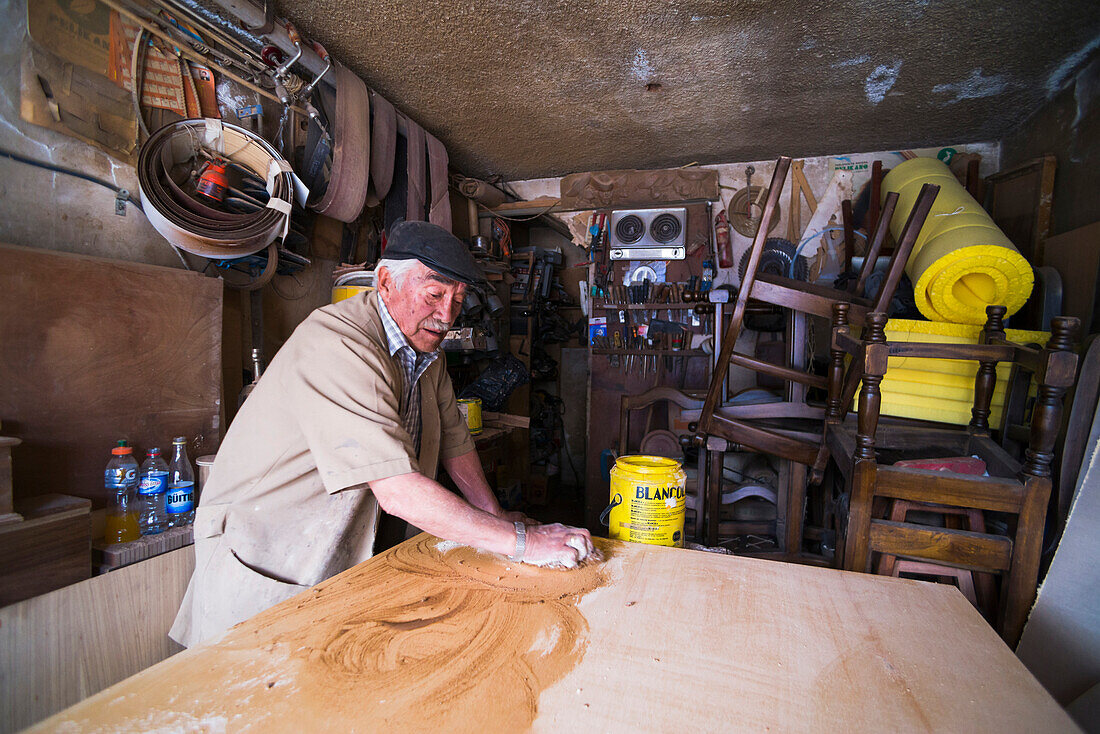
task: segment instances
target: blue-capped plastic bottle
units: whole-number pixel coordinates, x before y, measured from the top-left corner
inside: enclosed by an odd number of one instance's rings
[[[138,495],[139,527],[142,535],[153,535],[165,531],[168,526],[166,503],[168,485],[169,469],[162,456],[159,448],[154,447],[149,450],[139,472]]]
[[[177,527],[190,524],[194,521],[195,507],[195,473],[186,453],[186,438],[181,436],[173,439],[173,456],[169,467],[166,509],[169,527]]]

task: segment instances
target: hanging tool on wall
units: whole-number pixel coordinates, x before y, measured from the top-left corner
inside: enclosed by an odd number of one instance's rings
[[[802,235],[801,218],[802,198],[805,198],[811,217],[817,211],[817,200],[805,177],[804,170],[804,161],[798,160],[791,163],[791,190],[789,202],[787,232],[787,240],[791,242],[799,242]]]
[[[759,226],[762,213],[763,204],[768,195],[768,188],[760,186],[752,186],[752,176],[755,171],[754,166],[747,166],[746,171],[746,187],[732,196],[727,209],[730,225],[740,234],[746,237],[754,237]],[[768,227],[768,233],[779,223],[781,213],[778,205]]]

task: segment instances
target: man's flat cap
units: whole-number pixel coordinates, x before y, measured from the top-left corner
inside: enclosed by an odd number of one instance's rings
[[[478,286],[485,282],[484,274],[465,244],[455,236],[440,226],[424,221],[401,221],[391,227],[383,258],[397,260],[416,259],[434,271],[450,279],[473,286]]]

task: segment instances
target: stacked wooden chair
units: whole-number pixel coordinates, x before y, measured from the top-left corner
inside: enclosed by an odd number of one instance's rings
[[[859,371],[834,362],[828,376],[815,375],[794,366],[773,364],[735,351],[736,342],[744,328],[744,315],[750,299],[789,309],[794,314],[832,319],[835,326],[861,325],[867,314],[886,310],[902,277],[903,270],[938,191],[938,186],[925,185],[917,198],[893,252],[884,280],[873,298],[859,297],[881,251],[899,198],[896,193],[889,192],[868,241],[867,253],[853,288],[838,289],[758,271],[767,236],[766,226],[757,230],[729,323],[722,335],[721,346],[698,423],[693,427],[695,443],[706,453],[702,494],[705,498],[703,543],[712,544],[719,542],[719,515],[724,453],[728,451],[755,451],[788,460],[780,474],[779,501],[774,529],[781,555],[790,558],[801,553],[806,482],[819,483],[830,454],[824,438],[826,424],[839,422],[847,412],[858,386]],[[749,405],[723,405],[726,378],[731,364],[777,378],[786,383],[785,401]],[[785,156],[777,160],[760,221],[770,223],[792,161]],[[834,382],[837,388],[825,406],[806,403],[807,387],[832,392]],[[740,532],[736,524],[722,523],[730,534]],[[804,349],[803,343],[791,343],[790,349]],[[783,424],[792,420],[801,421],[796,428]]]
[[[979,345],[887,342],[885,313],[869,313],[863,339],[853,337],[850,325],[835,325],[830,353],[833,365],[842,365],[847,355],[859,367],[860,387],[857,425],[829,423],[825,441],[846,483],[850,506],[841,561],[845,570],[870,571],[876,555],[886,555],[1001,576],[1000,590],[993,602],[992,622],[1009,645],[1016,644],[1035,594],[1047,507],[1052,485],[1051,467],[1061,422],[1063,396],[1074,383],[1077,357],[1072,348],[1079,320],[1055,317],[1046,348],[1013,344],[1004,337],[1004,307],[990,305]],[[882,381],[889,356],[978,361],[971,421],[965,430],[943,428],[911,421],[879,420]],[[1023,463],[1016,461],[991,436],[989,421],[998,363],[1014,363],[1033,375],[1038,385]],[[996,513],[1006,521],[1007,535],[979,530],[917,524],[890,514],[897,500],[936,514]],[[891,466],[894,461],[880,462],[880,457],[892,453],[905,459],[975,455],[985,462],[989,477]],[[830,403],[844,399],[839,380],[831,385]]]

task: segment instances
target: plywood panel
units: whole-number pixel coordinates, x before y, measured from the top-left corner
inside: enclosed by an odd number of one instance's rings
[[[1053,237],[1046,241],[1043,264],[1055,267],[1062,278],[1063,296],[1062,314],[1079,318],[1084,333],[1094,333],[1100,323],[1095,323],[1097,283],[1100,279],[1100,221]]]
[[[24,441],[13,453],[15,497],[57,492],[89,498],[101,507],[105,498],[102,473],[115,440],[125,438],[142,450],[155,445],[167,451],[174,435],[189,436],[191,457],[215,452],[220,439],[221,281],[181,270],[70,254],[0,245],[0,416],[6,433]]]
[[[194,567],[194,548],[189,546],[86,581],[0,609],[0,734],[18,731],[166,658],[182,649],[166,636]]]
[[[523,565],[420,535],[235,627],[218,641],[186,651],[44,722],[38,731],[77,730],[144,731],[153,728],[250,727],[262,731],[446,731],[450,732],[577,731],[1066,731],[1073,723],[956,589],[926,583],[683,550],[601,540],[607,561],[568,572]]]

